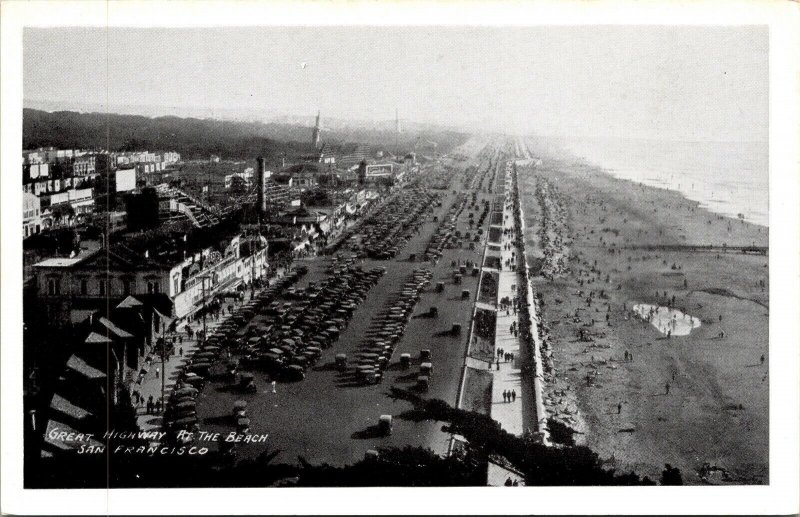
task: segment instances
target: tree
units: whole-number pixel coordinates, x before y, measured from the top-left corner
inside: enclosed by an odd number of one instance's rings
[[[661,485],[669,486],[684,485],[680,469],[673,467],[669,464],[665,464],[665,468],[662,472],[661,480],[660,481]]]

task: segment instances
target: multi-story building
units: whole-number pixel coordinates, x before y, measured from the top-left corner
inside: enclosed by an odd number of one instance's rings
[[[49,175],[49,164],[40,162],[23,164],[23,183],[29,182],[43,178],[47,178]]]
[[[106,303],[117,303],[129,296],[162,295],[170,301],[172,316],[180,318],[187,316],[202,306],[203,300],[266,276],[268,269],[266,238],[244,238],[238,235],[228,241],[224,249],[205,248],[200,250],[176,249],[171,253],[160,256],[147,250],[137,253],[124,244],[113,244],[83,256],[48,259],[33,265],[37,297],[50,322],[65,324],[84,311],[104,307]],[[180,252],[184,258],[177,258]]]
[[[78,177],[94,176],[96,173],[96,160],[94,155],[86,155],[74,158],[68,163],[67,170],[69,176]]]
[[[94,211],[94,195],[110,194],[114,196],[119,192],[129,192],[135,189],[146,176],[162,171],[167,164],[172,164],[180,160],[179,153],[169,152],[161,154],[144,151],[140,152],[112,153],[105,151],[94,152],[70,149],[57,149],[51,147],[23,151],[23,192],[40,198],[41,219],[38,224],[40,229],[64,224],[71,225],[80,220],[72,217]],[[112,207],[117,204],[113,198],[102,205]],[[36,223],[32,222],[28,231],[35,230]]]
[[[23,236],[26,237],[39,233],[41,229],[41,203],[39,197],[33,194],[25,192],[23,195]]]
[[[244,171],[231,174],[225,176],[224,180],[225,189],[227,190],[231,188],[235,182],[240,181],[246,188],[250,188],[253,185],[254,171],[253,167],[247,167]],[[269,178],[273,174],[269,171],[265,171],[265,178]]]
[[[165,167],[179,162],[181,158],[179,153],[175,152],[165,152],[161,154],[162,162]]]

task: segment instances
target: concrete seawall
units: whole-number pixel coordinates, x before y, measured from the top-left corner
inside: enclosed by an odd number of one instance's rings
[[[543,400],[543,383],[544,375],[541,357],[541,337],[539,333],[539,320],[532,287],[528,274],[529,267],[525,250],[524,239],[520,239],[517,245],[518,252],[522,258],[526,283],[526,300],[528,304],[532,338],[533,338],[534,376],[533,380],[537,418],[537,432],[541,433],[544,443],[549,443],[549,433],[547,429],[547,417]],[[525,235],[525,219],[521,201],[519,196],[517,164],[514,163],[512,169],[512,186],[514,197],[514,209],[520,225],[520,235]]]

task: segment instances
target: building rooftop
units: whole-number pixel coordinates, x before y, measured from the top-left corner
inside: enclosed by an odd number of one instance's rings
[[[77,420],[84,419],[92,414],[86,410],[75,405],[57,393],[53,397],[50,407],[64,414]]]
[[[100,379],[106,377],[105,373],[91,366],[82,359],[75,355],[72,355],[67,363],[67,368],[73,370],[90,379]]]
[[[84,254],[84,256],[69,258],[59,257],[46,259],[33,265],[36,267],[70,267],[78,263],[87,257]]]

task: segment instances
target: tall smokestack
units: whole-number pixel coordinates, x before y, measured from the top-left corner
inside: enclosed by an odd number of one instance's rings
[[[266,188],[265,165],[265,159],[262,157],[258,157],[257,162],[257,174],[258,180],[257,203],[259,214],[264,215],[266,214],[266,198],[265,194]]]

